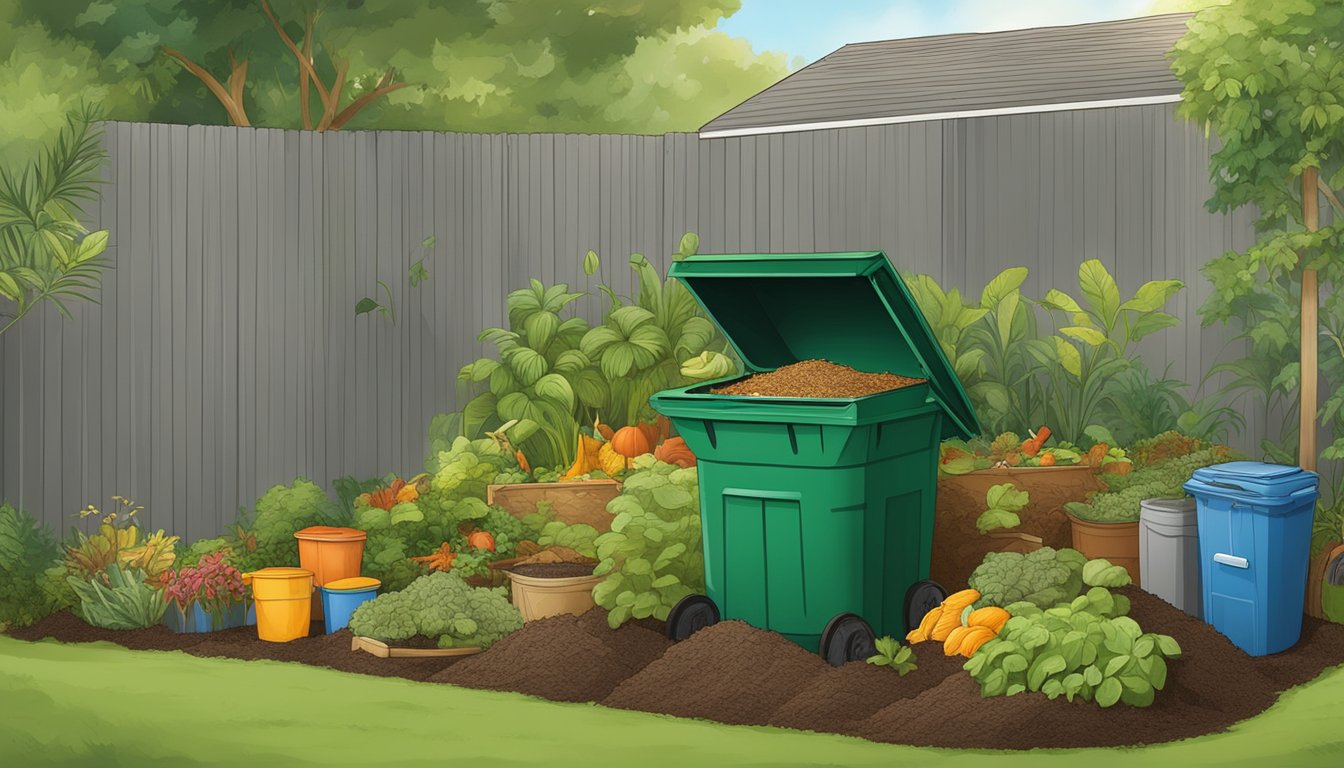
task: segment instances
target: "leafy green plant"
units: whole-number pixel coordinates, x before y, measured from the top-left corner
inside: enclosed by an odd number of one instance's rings
[[[44,588],[46,572],[61,560],[61,551],[56,539],[31,516],[11,504],[0,502],[0,628],[26,626],[46,616],[57,608],[56,602]]]
[[[1117,588],[1129,585],[1133,582],[1129,573],[1124,567],[1112,564],[1104,558],[1099,558],[1088,561],[1084,566],[1082,572],[1083,583],[1090,587]]]
[[[134,568],[123,568],[120,564],[114,563],[101,572],[88,578],[77,575],[68,576],[68,582],[81,603],[81,616],[91,625],[105,629],[122,630],[141,629],[156,625],[161,621],[168,604],[162,590],[147,583],[145,571]]]
[[[989,552],[973,572],[968,581],[970,587],[981,593],[981,598],[975,603],[976,607],[995,606],[1004,607],[1023,600],[1040,607],[1047,607],[1073,599],[1081,590],[1083,583],[1083,568],[1088,559],[1078,551],[1066,548],[1057,550],[1048,546],[1026,554],[1007,552]]]
[[[588,557],[597,557],[597,547],[596,542],[600,534],[595,528],[586,524],[568,524],[558,521],[552,521],[543,528],[537,542],[543,548],[554,546],[565,547],[572,549]]]
[[[889,636],[883,636],[875,641],[875,654],[866,659],[867,664],[891,668],[902,677],[913,671],[917,668],[917,660],[913,650],[909,645],[902,646],[897,640]]]
[[[1108,397],[1107,385],[1133,364],[1133,345],[1155,332],[1174,326],[1180,320],[1161,310],[1184,286],[1177,280],[1150,281],[1141,286],[1130,299],[1123,299],[1117,283],[1100,260],[1083,261],[1078,272],[1081,302],[1057,289],[1050,289],[1040,304],[1055,315],[1060,324],[1056,335],[1030,341],[1027,348],[1040,364],[1047,386],[1045,404],[1046,422],[1065,440],[1081,442],[1088,426],[1098,422]]]
[[[1183,484],[1190,479],[1195,469],[1232,460],[1236,455],[1222,445],[1196,450],[1184,455],[1171,457],[1142,467],[1124,476],[1103,476],[1111,489],[1092,494],[1086,502],[1066,502],[1063,506],[1065,511],[1081,520],[1098,523],[1130,523],[1138,521],[1140,514],[1140,502],[1149,499],[1178,499],[1187,497]]]
[[[86,106],[70,116],[66,126],[52,146],[21,171],[0,166],[0,298],[14,304],[13,312],[0,312],[0,334],[9,329],[36,307],[49,302],[63,317],[70,318],[68,300],[96,301],[92,293],[98,289],[109,234],[107,230],[90,231],[79,222],[83,205],[97,198],[98,173],[107,158],[96,123],[100,115]]]
[[[987,509],[976,519],[976,528],[983,534],[993,530],[1015,528],[1021,524],[1019,513],[1029,504],[1029,495],[1027,491],[1018,489],[1012,482],[993,485],[987,493],[986,500]]]
[[[608,622],[614,629],[631,618],[653,617],[663,621],[680,598],[704,591],[704,570],[698,497],[697,469],[662,463],[647,455],[634,459],[634,469],[625,479],[621,494],[607,505],[614,516],[610,531],[596,538],[596,555],[600,561],[593,574],[607,577],[592,591],[595,603],[608,610]]]
[[[477,339],[495,344],[499,359],[483,357],[461,368],[458,380],[464,387],[485,386],[485,390],[471,398],[462,411],[460,433],[471,439],[516,419],[508,434],[512,444],[522,450],[532,464],[540,466],[564,466],[573,461],[580,426],[579,406],[599,407],[607,403],[608,385],[590,365],[588,356],[578,348],[589,328],[583,317],[560,318],[562,311],[585,294],[570,291],[565,283],[549,287],[534,279],[529,287],[511,292],[506,300],[509,328],[491,328],[482,332]]]
[[[337,507],[319,486],[303,478],[298,478],[290,485],[277,485],[268,490],[257,502],[251,514],[241,510],[239,522],[234,538],[230,543],[235,552],[235,563],[239,569],[245,572],[271,566],[298,566],[298,544],[293,534],[304,528],[333,521],[338,513]]]
[[[437,572],[416,579],[403,590],[384,594],[359,606],[351,616],[350,627],[355,634],[394,644],[421,637],[434,641],[440,648],[475,647],[487,648],[495,642],[522,627],[522,619],[503,588],[471,588],[457,573]]]
[[[231,562],[233,551],[230,540],[224,536],[215,538],[199,539],[186,548],[180,548],[174,563],[176,567],[181,568],[196,566],[204,556],[220,552],[224,553],[225,562]]]
[[[384,315],[395,325],[396,319],[395,298],[389,285],[380,279],[375,282],[384,290],[385,304],[371,297],[363,297],[357,303],[354,311],[355,317],[373,312],[377,312]],[[436,235],[429,235],[420,244],[420,258],[408,267],[407,276],[411,288],[415,288],[430,278],[425,262],[433,253],[437,240]]]
[[[1040,692],[1052,699],[1064,695],[1071,703],[1076,696],[1105,708],[1121,703],[1142,708],[1152,704],[1156,692],[1164,689],[1167,678],[1167,660],[1181,656],[1180,645],[1170,636],[1144,632],[1138,623],[1128,617],[1128,604],[1101,587],[1096,587],[1070,601],[1045,609],[1027,601],[1006,606],[1012,616],[997,636],[980,647],[964,667],[980,685],[983,697],[1010,695],[1031,691]]]

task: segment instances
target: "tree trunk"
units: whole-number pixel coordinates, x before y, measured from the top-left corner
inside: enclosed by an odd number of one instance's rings
[[[1304,268],[1302,276],[1300,343],[1300,390],[1299,463],[1302,468],[1315,471],[1317,464],[1316,419],[1318,403],[1318,283],[1316,270]],[[1302,205],[1304,226],[1309,231],[1316,231],[1319,226],[1317,179],[1319,170],[1309,166],[1302,173]]]

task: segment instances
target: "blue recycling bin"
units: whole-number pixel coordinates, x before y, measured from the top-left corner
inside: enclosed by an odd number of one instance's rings
[[[1197,519],[1205,620],[1251,656],[1262,656],[1286,650],[1296,644],[1300,638],[1311,533],[1319,479],[1316,473],[1289,466],[1242,461],[1199,468],[1184,486],[1197,500]]]

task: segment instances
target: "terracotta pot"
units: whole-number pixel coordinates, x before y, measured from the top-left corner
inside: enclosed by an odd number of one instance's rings
[[[1344,556],[1344,545],[1337,542],[1330,542],[1310,561],[1304,610],[1306,614],[1319,619],[1326,619],[1323,602],[1323,595],[1329,566],[1337,557]]]
[[[1129,573],[1135,586],[1140,586],[1139,549],[1139,525],[1138,521],[1127,523],[1093,523],[1068,515],[1072,530],[1072,546],[1090,559],[1104,558],[1114,565],[1123,566]]]
[[[489,485],[487,489],[487,504],[500,507],[520,519],[536,511],[538,502],[545,501],[551,505],[555,520],[569,524],[586,523],[600,532],[609,531],[613,516],[606,511],[607,504],[619,494],[621,486],[618,481],[598,479],[585,481],[548,483],[525,483]]]
[[[510,571],[504,571],[512,584],[511,592],[513,604],[517,607],[525,622],[563,614],[581,615],[595,606],[591,591],[605,576],[584,576],[557,578],[543,578],[519,575]]]
[[[1041,546],[1059,548],[1072,546],[1069,522],[1061,507],[1068,501],[1085,501],[1089,494],[1105,488],[1092,469],[1085,465],[1057,467],[985,469],[963,475],[940,477],[938,481],[930,577],[951,591],[965,587],[969,576],[989,551],[1018,551],[1022,544],[980,533],[974,523],[985,507],[986,494],[993,485],[1010,482],[1029,493],[1029,505],[1020,513],[1021,525],[1009,532],[1038,538]]]

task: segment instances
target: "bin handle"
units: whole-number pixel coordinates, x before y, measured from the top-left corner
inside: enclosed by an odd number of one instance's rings
[[[1249,569],[1249,562],[1247,558],[1240,557],[1224,553],[1215,553],[1212,558],[1214,562],[1225,565],[1242,569]]]

